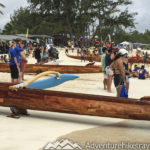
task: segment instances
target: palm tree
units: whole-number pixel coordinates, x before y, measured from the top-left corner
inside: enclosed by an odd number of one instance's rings
[[[6,7],[4,5],[0,3],[0,7],[4,7],[2,8]],[[0,14],[3,15],[3,13],[0,9]]]

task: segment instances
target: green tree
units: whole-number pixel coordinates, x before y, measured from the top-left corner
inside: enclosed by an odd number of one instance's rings
[[[52,35],[57,34],[61,34],[66,36],[69,34],[71,38],[78,38],[82,36],[93,36],[98,35],[100,40],[106,40],[106,38],[110,33],[113,37],[119,32],[117,31],[121,29],[130,27],[134,27],[134,14],[129,13],[127,9],[121,9],[122,5],[124,7],[132,4],[131,0],[43,0],[28,0],[29,7],[25,8],[21,8],[14,12],[13,16],[11,16],[11,20],[5,27],[3,33],[9,33],[13,34],[20,33],[25,33],[27,28],[29,28],[29,32],[35,34],[48,34]]]
[[[96,21],[98,20],[97,26],[94,35],[98,35],[100,40],[105,40],[108,35],[108,34],[112,35],[116,33],[119,28],[122,29],[124,26],[125,28],[132,27],[133,29],[134,25],[134,16],[138,13],[129,13],[128,9],[126,8],[121,8],[132,4],[132,1],[130,0],[97,0],[93,0],[93,7],[95,11],[96,16],[95,14]]]
[[[0,5],[0,7],[4,8],[5,6],[5,4],[4,6],[1,2]],[[0,9],[0,14],[3,15],[3,13]]]

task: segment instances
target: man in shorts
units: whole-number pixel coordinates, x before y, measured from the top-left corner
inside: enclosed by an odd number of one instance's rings
[[[13,42],[12,43],[9,50],[9,57],[10,61],[9,62],[11,74],[11,79],[12,83],[17,84],[18,84],[19,80],[20,64],[18,62],[19,58],[20,60],[19,53],[17,54],[16,48],[16,44],[17,43]],[[15,118],[19,118],[21,116],[19,116],[20,114],[25,115],[27,115],[27,111],[24,109],[19,108],[15,107],[10,107],[10,109],[12,113],[9,117]]]
[[[105,60],[107,52],[107,48],[105,47],[102,49],[103,53],[101,59],[102,66],[102,70],[104,74],[104,78],[103,82],[104,86],[104,90],[107,90],[107,77],[108,79],[106,72],[106,67]]]
[[[17,55],[15,50],[16,44],[15,42],[12,42],[12,44],[9,50],[9,57],[10,61],[9,62],[11,74],[11,81],[12,83],[16,83],[17,84],[18,83],[19,73],[20,70],[19,65],[17,61]]]

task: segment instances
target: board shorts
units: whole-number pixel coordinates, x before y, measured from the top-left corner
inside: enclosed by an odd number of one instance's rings
[[[115,88],[119,88],[120,86],[124,84],[120,74],[114,74],[114,82]]]
[[[10,65],[11,77],[13,79],[18,79],[19,77],[19,72],[16,65]]]
[[[84,60],[85,59],[84,56],[81,56],[81,60]]]
[[[109,75],[113,75],[113,72],[109,67],[108,65],[106,68],[106,74]]]

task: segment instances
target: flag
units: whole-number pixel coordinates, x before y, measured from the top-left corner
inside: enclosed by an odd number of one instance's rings
[[[27,27],[26,38],[27,40],[28,37],[28,29]]]

